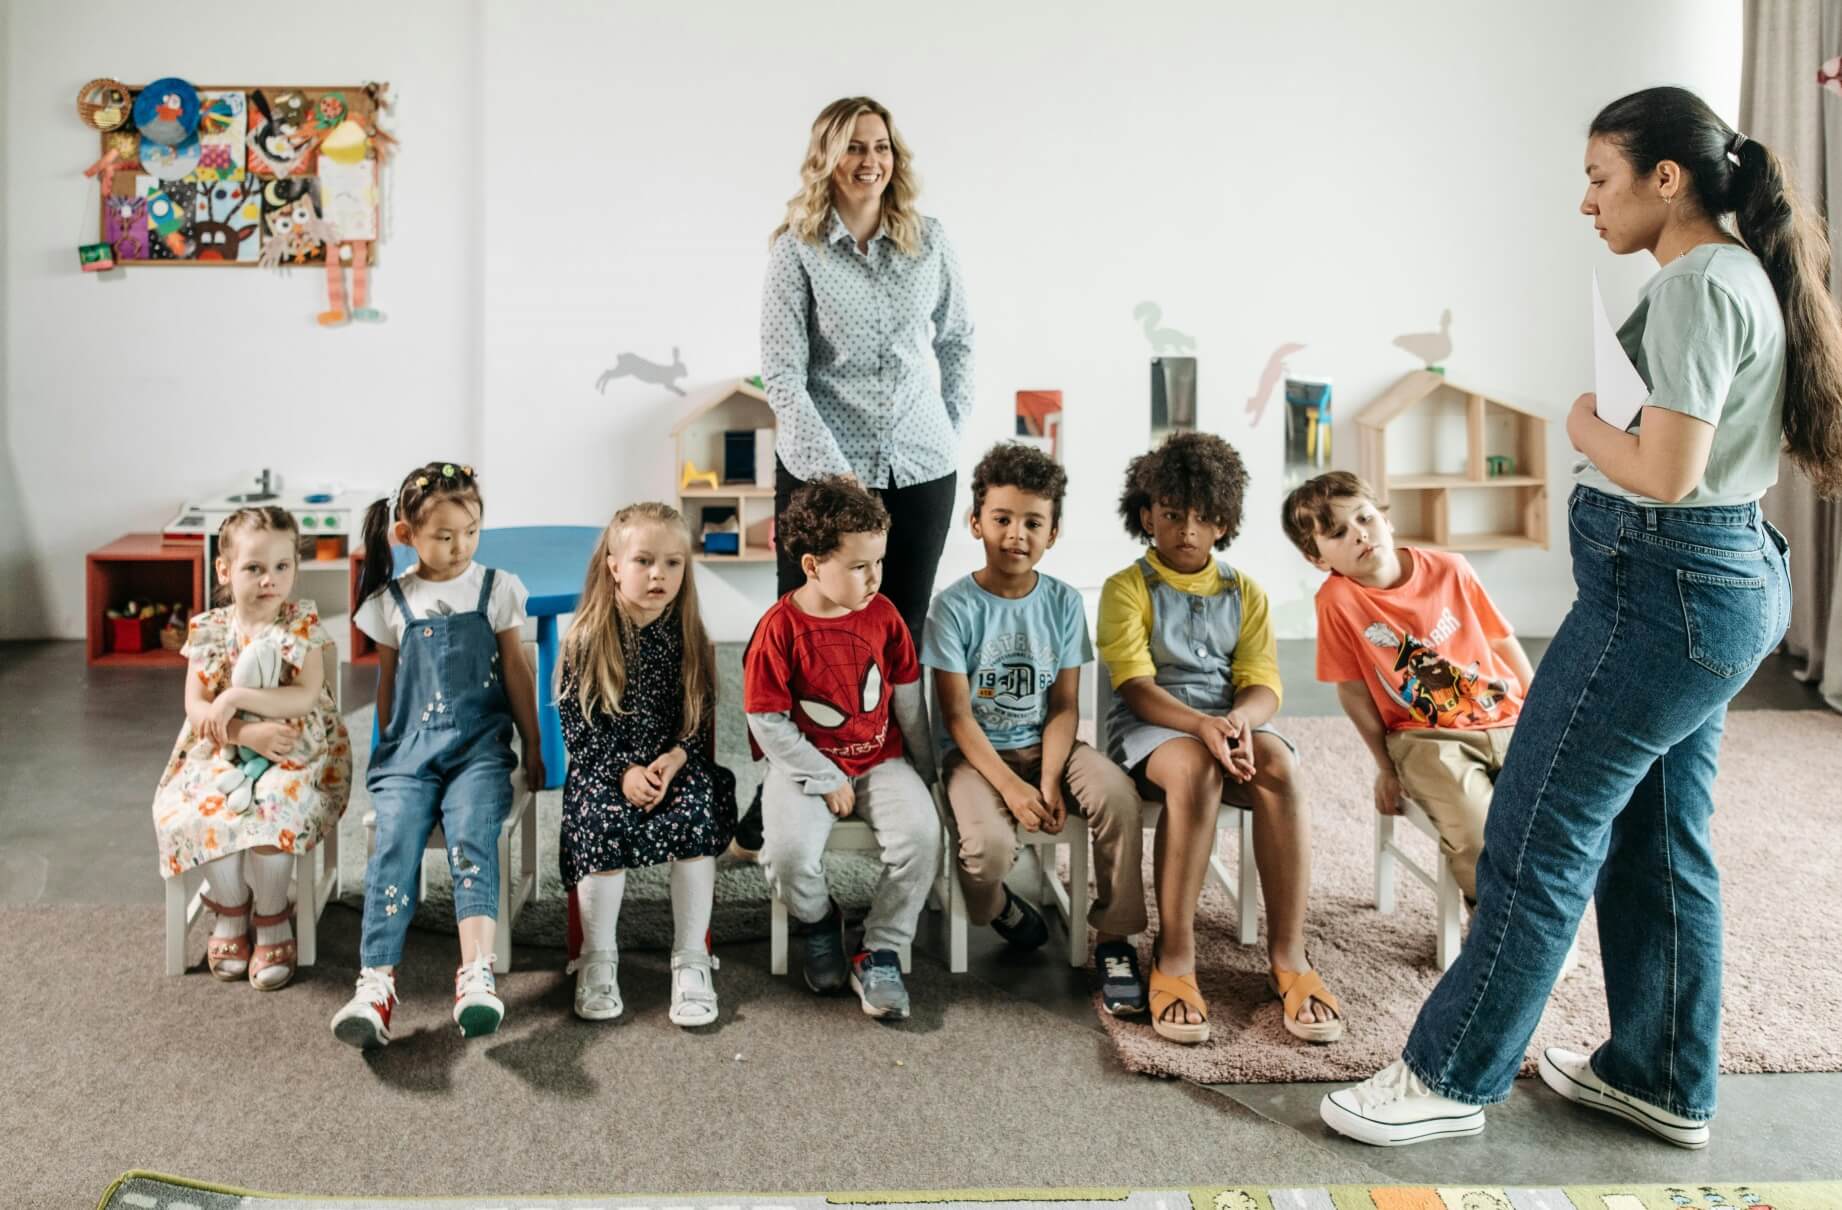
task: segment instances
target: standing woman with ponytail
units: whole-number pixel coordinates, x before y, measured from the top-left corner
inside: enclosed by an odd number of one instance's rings
[[[1589,896],[1595,896],[1612,1036],[1589,1055],[1551,1046],[1538,1061],[1543,1082],[1570,1101],[1619,1116],[1680,1147],[1704,1147],[1716,1104],[1723,934],[1718,874],[1709,829],[1726,706],[1786,631],[1790,607],[1785,538],[1761,518],[1758,500],[1776,479],[1782,449],[1828,494],[1842,493],[1842,335],[1827,287],[1827,238],[1793,193],[1771,151],[1727,127],[1702,100],[1680,88],[1655,88],[1614,101],[1593,120],[1585,158],[1588,186],[1581,208],[1614,253],[1650,252],[1661,267],[1619,335],[1651,393],[1628,432],[1597,419],[1591,393],[1575,401],[1566,430],[1582,458],[1568,509],[1577,598],[1539,666],[1496,788],[1477,875],[1479,902],[1464,949],[1423,1006],[1401,1059],[1361,1084],[1325,1096],[1320,1114],[1335,1131],[1374,1145],[1397,1145],[1482,1131],[1484,1106],[1506,1099]]]

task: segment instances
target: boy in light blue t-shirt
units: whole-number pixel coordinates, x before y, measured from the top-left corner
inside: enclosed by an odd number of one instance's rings
[[[1015,860],[1016,828],[1060,833],[1071,807],[1092,829],[1097,892],[1086,922],[1099,933],[1096,955],[1107,1011],[1118,1014],[1144,1011],[1145,993],[1135,951],[1124,938],[1147,927],[1141,868],[1142,835],[1137,791],[1123,770],[1103,754],[1076,740],[1079,668],[1094,658],[1082,599],[1073,588],[1034,569],[1056,538],[1067,477],[1062,468],[1034,447],[1006,442],[991,448],[973,471],[971,533],[985,545],[986,566],[945,588],[932,603],[923,633],[922,663],[931,669],[945,733],[941,774],[959,834],[957,864],[971,922],[990,925],[1011,944],[1031,948],[1045,944],[1048,929],[1038,909],[1006,889],[1003,879]]]

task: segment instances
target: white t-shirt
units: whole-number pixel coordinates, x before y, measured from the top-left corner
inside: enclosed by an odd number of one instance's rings
[[[429,582],[420,579],[413,568],[399,577],[400,588],[417,618],[473,611],[477,608],[486,568],[475,561],[459,576],[447,581]],[[399,647],[406,622],[387,586],[361,605],[354,617],[354,624],[375,642],[394,648]],[[529,592],[516,575],[502,569],[496,569],[487,615],[494,634],[521,627],[526,618],[525,605]]]

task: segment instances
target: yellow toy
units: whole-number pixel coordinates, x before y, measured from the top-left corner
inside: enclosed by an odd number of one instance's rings
[[[720,486],[716,470],[699,470],[689,458],[684,461],[681,477],[680,491],[686,491],[698,484],[705,484],[711,491],[719,490]]]

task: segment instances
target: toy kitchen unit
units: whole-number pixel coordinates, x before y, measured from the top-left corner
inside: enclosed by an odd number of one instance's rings
[[[302,487],[290,488],[279,474],[266,468],[219,493],[190,498],[161,532],[165,543],[202,542],[207,566],[215,559],[217,535],[224,520],[237,509],[253,506],[278,506],[294,516],[302,537],[301,570],[346,570],[351,550],[360,543],[364,512],[371,502],[386,495],[382,490],[352,489],[322,482],[306,481]]]

